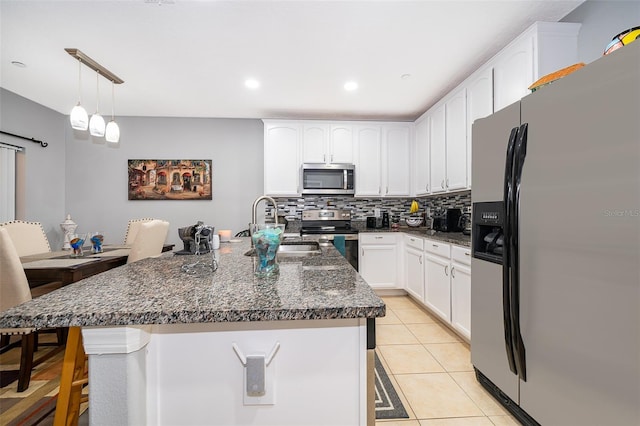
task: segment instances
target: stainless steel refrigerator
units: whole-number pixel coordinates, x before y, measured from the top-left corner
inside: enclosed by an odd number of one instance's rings
[[[471,357],[479,382],[499,399],[523,424],[562,425],[640,425],[640,40],[595,61],[585,67],[529,95],[513,105],[473,124],[472,191],[473,213],[471,284]]]

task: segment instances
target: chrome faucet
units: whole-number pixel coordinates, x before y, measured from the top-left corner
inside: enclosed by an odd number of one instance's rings
[[[250,235],[252,234],[251,225],[256,223],[257,219],[257,207],[259,202],[263,200],[269,201],[273,204],[274,208],[274,219],[276,224],[278,224],[278,209],[276,201],[271,197],[263,195],[256,199],[253,203],[252,210],[252,214],[251,221],[249,229],[250,231]],[[252,248],[253,246],[253,238],[251,241]]]

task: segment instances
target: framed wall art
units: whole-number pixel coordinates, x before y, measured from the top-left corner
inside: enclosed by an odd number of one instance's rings
[[[212,160],[141,160],[129,159],[128,164],[128,200],[212,200],[212,192],[211,188],[212,178]]]

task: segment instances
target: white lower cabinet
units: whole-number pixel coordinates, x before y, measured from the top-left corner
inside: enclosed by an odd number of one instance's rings
[[[471,334],[470,307],[471,278],[470,267],[453,263],[451,270],[451,293],[452,315],[451,322],[454,328],[469,339]]]
[[[447,323],[462,336],[469,340],[471,335],[470,312],[470,250],[471,249],[409,234],[405,234],[403,239],[404,245],[403,252],[404,274],[403,278],[404,290],[417,301],[424,305],[434,314]]]
[[[359,236],[359,273],[372,288],[400,288],[398,280],[398,241],[397,236],[403,234],[393,233],[361,233]]]
[[[404,251],[405,269],[405,290],[420,301],[424,301],[424,263],[423,238],[408,235],[404,235],[405,245]]]
[[[450,322],[451,318],[450,264],[450,244],[428,241],[425,247],[425,304],[445,321]]]
[[[470,339],[471,333],[471,317],[470,313],[471,309],[470,303],[471,291],[470,249],[452,246],[451,265],[451,324],[456,330],[468,339]]]

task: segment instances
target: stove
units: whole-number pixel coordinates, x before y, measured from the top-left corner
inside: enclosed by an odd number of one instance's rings
[[[329,241],[333,242],[336,247],[356,270],[358,270],[358,229],[351,229],[351,211],[338,209],[321,209],[317,210],[306,210],[302,212],[301,229],[301,236],[306,236],[310,235],[319,236],[321,240]],[[339,243],[335,242],[335,236],[340,236],[344,237],[344,247]]]
[[[342,235],[347,239],[353,240],[358,238],[358,230],[351,228],[351,211],[347,210],[331,209],[324,209],[320,210],[306,210],[302,212],[301,231],[301,235],[319,235],[327,237],[329,239],[336,235]]]

